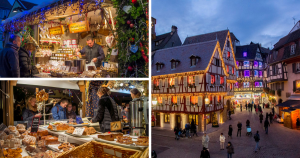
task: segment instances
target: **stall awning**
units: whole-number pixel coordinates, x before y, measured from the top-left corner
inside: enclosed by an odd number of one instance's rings
[[[280,111],[287,112],[291,112],[297,109],[293,109],[289,108],[291,109],[285,109]]]
[[[277,106],[282,107],[287,107],[296,108],[300,108],[300,100],[288,100],[284,102],[277,105]]]
[[[44,80],[18,80],[17,85],[23,85],[38,86],[42,87],[57,88],[65,89],[80,90],[78,85],[77,82],[78,81],[74,81],[60,80],[62,81],[56,80],[50,80],[52,81]]]

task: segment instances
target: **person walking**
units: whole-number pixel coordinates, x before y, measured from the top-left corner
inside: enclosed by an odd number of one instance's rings
[[[221,133],[220,138],[220,150],[224,150],[224,146],[225,140],[226,139],[224,135],[222,134],[224,133]]]
[[[275,114],[275,110],[273,105],[272,110],[273,117]]]
[[[208,148],[203,147],[203,150],[201,152],[200,158],[210,158],[210,154],[208,150],[206,149]]]
[[[272,123],[273,117],[272,113],[270,111],[269,116],[270,123]]]
[[[248,105],[246,101],[245,108],[246,106],[246,110],[247,112]]]
[[[269,115],[270,114],[266,113],[266,120],[268,120]]]
[[[155,151],[153,149],[151,156],[152,154],[152,158],[157,158],[157,155]]]
[[[260,123],[262,123],[263,117],[262,112],[259,116],[260,120]]]
[[[204,135],[202,137],[202,142],[203,148],[204,146],[207,150],[208,149],[209,137],[205,132]]]
[[[296,124],[298,130],[300,125],[300,120],[298,116],[297,115]]]
[[[231,120],[231,111],[230,108],[228,114],[229,112],[229,120]]]
[[[257,152],[257,148],[259,151],[261,147],[259,147],[260,136],[259,135],[259,131],[258,130],[254,136],[254,138],[256,143],[255,150],[255,154]]]
[[[239,132],[240,134],[240,138],[241,136],[242,123],[240,122],[238,122],[237,127],[238,127],[237,136],[238,137]]]
[[[246,122],[246,127],[250,126],[250,121],[248,119]]]
[[[263,104],[263,110],[265,105],[266,104]]]
[[[185,133],[186,138],[192,137],[190,135],[190,124],[188,123],[187,122],[185,126],[186,134]]]
[[[250,104],[250,109],[252,113],[253,105],[254,104]]]
[[[175,140],[179,140],[178,132],[179,132],[178,128],[176,126],[174,129],[175,136]]]
[[[268,128],[270,125],[269,121],[268,120],[267,118],[264,123],[265,131],[266,134],[268,134]]]
[[[240,104],[240,109],[242,113],[242,104]]]
[[[229,125],[228,138],[231,137],[232,139],[232,131],[233,133],[232,125]]]
[[[193,133],[193,137],[194,135],[198,136],[197,133],[196,126],[194,120],[192,120],[191,125],[191,130]]]
[[[232,158],[232,154],[234,154],[234,148],[231,142],[228,142],[226,149],[227,147],[227,158]]]

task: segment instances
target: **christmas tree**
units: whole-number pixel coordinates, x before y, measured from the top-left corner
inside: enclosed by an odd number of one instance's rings
[[[216,113],[213,112],[212,115],[212,127],[219,127],[218,121]]]

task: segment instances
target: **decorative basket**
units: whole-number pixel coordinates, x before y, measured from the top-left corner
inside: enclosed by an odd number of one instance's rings
[[[56,158],[95,158],[93,157],[102,158],[113,158],[117,157],[124,158],[138,158],[141,156],[142,152],[138,150],[130,149],[112,145],[104,143],[93,141],[91,141],[74,148],[74,149],[71,150],[61,154]]]
[[[145,150],[140,157],[141,158],[149,158],[149,147],[146,149]]]

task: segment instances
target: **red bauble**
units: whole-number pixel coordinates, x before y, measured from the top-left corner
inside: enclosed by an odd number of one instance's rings
[[[131,37],[130,42],[134,42],[134,38],[132,38]]]
[[[133,67],[129,66],[128,67],[128,71],[133,71]]]
[[[143,49],[141,50],[142,54],[145,54]]]
[[[112,22],[113,21],[109,20],[109,24],[112,24]]]
[[[133,1],[131,2],[135,4],[137,1],[138,0],[131,0]]]
[[[130,25],[131,23],[130,19],[129,21],[128,19],[127,24]]]
[[[140,45],[141,48],[143,46],[141,42],[139,43]]]
[[[130,28],[133,28],[134,26],[134,24],[130,24]]]

